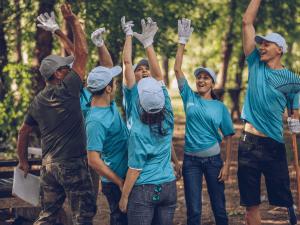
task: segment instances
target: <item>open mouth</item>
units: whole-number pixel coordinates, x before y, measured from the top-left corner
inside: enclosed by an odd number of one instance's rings
[[[147,74],[143,74],[142,77],[143,78],[145,78],[149,76]]]
[[[198,84],[198,87],[204,87],[206,85],[202,84]]]

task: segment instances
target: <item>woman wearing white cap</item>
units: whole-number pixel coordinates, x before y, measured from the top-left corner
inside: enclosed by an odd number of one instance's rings
[[[156,56],[151,42],[148,46],[144,44],[148,42],[144,38],[144,27],[142,35],[136,34],[135,36],[143,43],[147,53],[151,70],[153,69],[157,75],[157,80],[153,78],[149,77],[140,80],[137,86],[142,112],[139,118],[132,124],[128,147],[128,169],[119,205],[122,212],[127,212],[128,224],[152,224],[163,224],[161,225],[173,224],[173,218],[177,202],[177,195],[176,182],[171,161],[171,146],[174,127],[174,118],[170,98],[162,80],[162,76]],[[156,24],[147,24],[145,29],[154,30],[158,29]]]
[[[186,116],[185,151],[183,166],[183,172],[185,195],[187,207],[187,224],[201,224],[202,201],[201,197],[202,187],[202,178],[204,173],[207,184],[207,187],[211,202],[212,209],[216,220],[216,224],[228,224],[228,219],[226,211],[224,190],[225,188],[224,181],[228,179],[229,174],[232,146],[232,136],[235,133],[229,112],[225,105],[217,99],[212,89],[215,85],[216,79],[215,73],[211,69],[205,68],[197,68],[194,72],[196,79],[197,94],[190,88],[181,69],[184,49],[185,45],[193,32],[193,28],[190,27],[191,21],[187,19],[183,19],[178,21],[179,46],[175,61],[175,74],[177,79],[180,92],[184,105]],[[220,147],[218,143],[222,141],[222,137],[218,131],[219,127],[225,139],[226,143],[226,161],[224,165],[220,154]]]

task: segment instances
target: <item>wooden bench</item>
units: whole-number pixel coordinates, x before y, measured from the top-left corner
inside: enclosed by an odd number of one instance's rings
[[[12,195],[13,175],[13,171],[0,171],[0,209],[9,208],[15,208],[15,217],[22,216],[30,220],[35,220],[38,216],[41,210],[40,204],[36,207],[25,201],[19,198],[17,198]],[[37,155],[42,156],[42,150],[39,148],[35,148],[29,147],[27,152],[31,155],[28,160],[30,168],[29,173],[39,176],[40,175],[40,171],[39,167],[33,168],[37,165],[42,165],[42,158],[32,158],[32,155]],[[66,200],[59,215],[57,222],[65,225],[69,225],[73,224],[72,219],[70,208]],[[5,167],[14,167],[18,165],[19,161],[17,158],[13,160],[0,160],[0,167],[4,168]]]

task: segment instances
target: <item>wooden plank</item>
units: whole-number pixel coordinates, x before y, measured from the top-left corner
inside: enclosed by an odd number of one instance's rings
[[[17,166],[19,162],[19,160],[14,159],[12,160],[0,160],[0,167],[10,167]],[[42,163],[42,159],[40,158],[32,158],[28,159],[29,166],[30,165],[41,165]]]

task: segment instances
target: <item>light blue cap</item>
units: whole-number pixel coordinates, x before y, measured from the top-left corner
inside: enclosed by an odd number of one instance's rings
[[[204,71],[210,74],[210,75],[213,79],[214,83],[216,83],[216,76],[214,71],[208,68],[198,67],[200,68],[197,68],[194,72],[195,77],[197,77],[197,76],[200,72]]]
[[[87,87],[92,91],[98,91],[104,88],[110,83],[113,78],[122,72],[122,68],[120,66],[116,66],[110,69],[106,67],[101,66],[97,66],[99,67],[94,68],[89,74],[87,81]]]
[[[134,73],[136,69],[139,65],[144,64],[148,66],[149,66],[149,63],[147,59],[144,58],[142,59],[137,63],[133,66],[133,67]]]
[[[142,107],[147,113],[154,114],[162,110],[164,106],[165,102],[165,98],[162,87],[160,85],[156,79],[149,77],[140,80],[137,86],[139,95],[139,99]]]
[[[280,34],[276,33],[272,33],[268,35],[264,37],[265,36],[255,36],[255,39],[254,39],[257,44],[262,44],[262,41],[265,40],[276,43],[278,46],[282,46],[283,48],[283,54],[285,54],[286,50],[286,42],[285,40]]]

